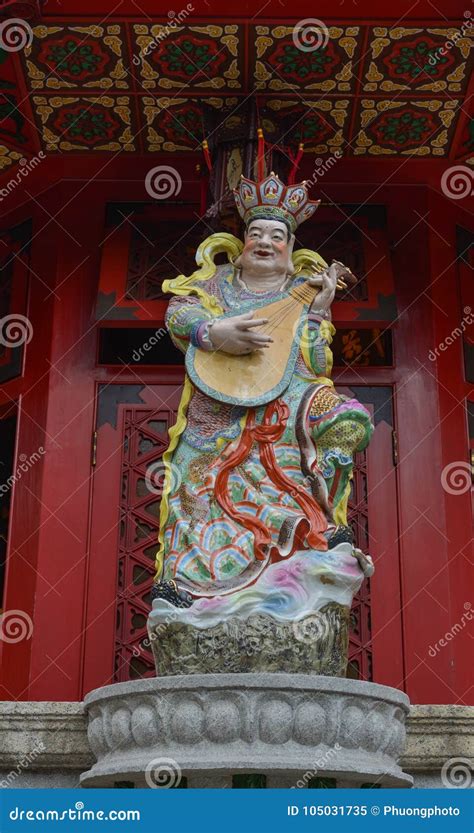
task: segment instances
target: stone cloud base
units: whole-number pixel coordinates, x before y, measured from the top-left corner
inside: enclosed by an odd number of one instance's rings
[[[406,695],[395,689],[367,682],[304,674],[259,673],[235,674],[198,674],[150,679],[113,685],[92,692],[86,698],[89,743],[98,761],[81,778],[82,787],[136,786],[151,787],[163,785],[170,780],[176,787],[184,777],[188,786],[230,787],[238,774],[265,776],[267,786],[290,787],[306,786],[314,777],[335,779],[337,787],[359,787],[370,782],[385,787],[406,787],[412,785],[412,778],[403,772],[397,763],[405,745],[405,723],[409,705]]]

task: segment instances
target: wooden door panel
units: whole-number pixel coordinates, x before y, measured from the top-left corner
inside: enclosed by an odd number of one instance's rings
[[[386,385],[351,385],[350,389],[337,386],[339,392],[354,396],[370,410],[375,426],[373,437],[364,455],[357,455],[354,473],[353,489],[349,507],[349,519],[355,532],[356,544],[374,559],[375,573],[371,580],[364,582],[353,606],[349,658],[349,675],[401,688],[404,684],[401,614],[399,537],[396,471],[394,457],[393,388]]]
[[[156,467],[167,444],[167,429],[174,423],[181,390],[179,384],[137,385],[108,384],[98,388],[96,455],[93,482],[90,540],[90,567],[84,665],[84,692],[101,685],[147,675],[153,671],[152,653],[137,648],[146,636],[146,618],[150,603],[149,595],[157,546],[159,494],[147,485],[147,473],[151,466],[156,478]]]

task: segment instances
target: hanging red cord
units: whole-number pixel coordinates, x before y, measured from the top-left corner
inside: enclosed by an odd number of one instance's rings
[[[200,216],[203,216],[205,214],[207,206],[207,200],[208,178],[207,174],[203,172],[201,164],[197,163],[195,167],[196,174],[199,179],[200,185]]]
[[[300,141],[296,155],[292,159],[292,167],[288,179],[288,184],[292,185],[295,183],[297,171],[304,151],[304,144]]]
[[[196,171],[200,177],[200,211],[202,217],[205,213],[207,208],[207,195],[209,184],[209,176],[212,170],[212,161],[207,140],[203,139],[201,146],[202,146],[203,155],[207,170],[203,170],[200,164],[196,165]]]
[[[208,142],[205,138],[202,143],[203,154],[209,173],[212,171],[212,162],[209,150]]]
[[[257,128],[257,178],[259,182],[264,179],[265,171],[265,142],[262,128]]]

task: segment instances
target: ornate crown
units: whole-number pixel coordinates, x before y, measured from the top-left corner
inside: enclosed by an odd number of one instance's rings
[[[310,201],[308,197],[306,180],[301,183],[287,186],[279,178],[275,173],[271,172],[269,176],[259,182],[255,182],[242,176],[239,186],[233,192],[238,210],[246,225],[253,219],[273,217],[286,223],[292,232],[315,212],[321,201]]]

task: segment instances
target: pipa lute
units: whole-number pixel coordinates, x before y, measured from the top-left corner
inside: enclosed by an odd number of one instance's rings
[[[233,355],[221,351],[207,352],[191,345],[186,353],[186,367],[188,374],[195,385],[214,399],[231,404],[250,406],[265,404],[279,396],[289,384],[297,358],[301,334],[309,308],[319,288],[305,281],[289,289],[285,297],[261,306],[253,305],[255,317],[268,319],[267,323],[254,330],[271,336],[273,341],[268,348],[256,350],[249,354]],[[228,316],[239,314],[233,311]]]

